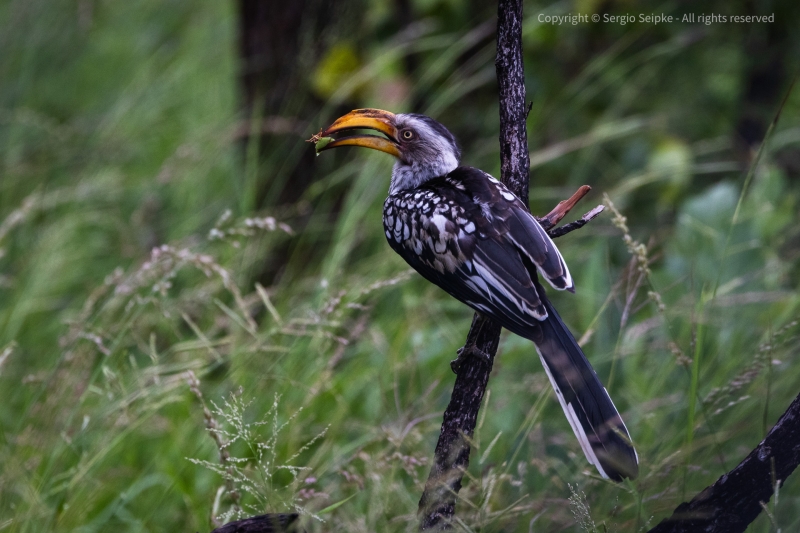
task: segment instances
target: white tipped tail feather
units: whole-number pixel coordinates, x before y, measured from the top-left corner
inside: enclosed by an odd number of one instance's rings
[[[638,474],[638,455],[633,447],[629,433],[613,402],[577,343],[547,298],[542,297],[548,316],[533,333],[529,338],[535,343],[537,352],[567,419],[589,463],[595,466],[602,477],[620,481],[625,478],[635,478]]]

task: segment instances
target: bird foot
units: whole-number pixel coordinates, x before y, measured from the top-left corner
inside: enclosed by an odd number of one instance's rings
[[[487,362],[491,360],[491,358],[488,354],[481,350],[474,344],[468,344],[461,348],[457,352],[457,358],[450,362],[451,369],[457,376],[463,364],[463,363],[471,357],[477,357]]]

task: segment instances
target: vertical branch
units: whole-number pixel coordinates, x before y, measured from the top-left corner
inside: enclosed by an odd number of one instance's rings
[[[459,365],[455,368],[457,376],[450,402],[445,412],[432,468],[419,504],[420,531],[449,529],[464,472],[469,465],[470,439],[474,432],[478,413],[486,388],[499,342],[501,327],[489,319],[475,313],[464,348],[459,351]],[[527,206],[528,194],[529,159],[525,123],[526,116],[521,34],[522,12],[522,0],[498,0],[497,50],[496,67],[499,86],[500,114],[501,179]]]
[[[419,505],[420,531],[450,529],[450,521],[455,511],[455,505],[463,474],[469,463],[470,445],[469,440],[473,435],[481,402],[485,392],[499,342],[501,327],[491,320],[475,313],[465,346],[460,351],[461,356],[466,349],[470,352],[459,368],[450,402],[445,412],[433,464]]]
[[[530,164],[526,128],[526,120],[527,112],[525,103],[526,95],[524,80],[521,27],[522,23],[522,0],[498,0],[497,56],[495,62],[499,93],[501,180],[528,206],[529,174]]]

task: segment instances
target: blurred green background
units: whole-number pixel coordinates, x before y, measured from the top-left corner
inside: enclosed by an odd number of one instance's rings
[[[0,532],[209,531],[223,520],[265,512],[302,512],[308,531],[415,531],[417,505],[454,378],[448,363],[466,335],[472,312],[411,272],[383,241],[380,214],[392,162],[384,154],[342,150],[316,157],[305,139],[343,112],[366,106],[427,113],[451,128],[464,146],[464,163],[499,175],[493,2],[444,0],[237,2],[56,0],[10,0],[0,3]],[[580,0],[549,3],[526,2],[523,30],[532,168],[531,209],[542,215],[584,183],[594,188],[572,218],[602,202],[604,193],[627,220],[628,231],[612,211],[558,242],[577,282],[577,293],[552,295],[622,412],[643,462],[639,480],[619,485],[601,480],[587,465],[529,342],[505,334],[482,411],[458,515],[465,531],[645,531],[745,457],[800,390],[799,264],[800,89],[782,103],[800,63],[800,13],[794,1],[641,2]],[[545,24],[539,15],[590,14],[773,14],[773,23]],[[791,477],[748,531],[792,531],[800,527],[800,480]],[[781,114],[761,152],[770,123]]]

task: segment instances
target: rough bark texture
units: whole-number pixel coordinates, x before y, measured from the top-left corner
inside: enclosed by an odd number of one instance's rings
[[[683,503],[675,509],[672,516],[664,520],[648,533],[732,533],[743,532],[762,510],[762,504],[766,504],[772,496],[776,483],[781,483],[794,471],[800,462],[800,395],[798,395],[765,438],[741,463],[704,490],[688,503]]]
[[[450,402],[444,414],[442,428],[436,448],[433,465],[419,504],[419,512],[421,516],[420,531],[449,529],[449,522],[454,514],[456,501],[464,471],[468,467],[470,450],[469,438],[473,435],[481,402],[484,395],[499,342],[501,327],[494,322],[475,313],[464,348],[459,355],[464,355],[465,349],[469,354],[459,369]]]
[[[444,414],[440,436],[436,447],[434,461],[419,505],[420,531],[449,529],[464,472],[468,466],[470,449],[469,440],[473,435],[481,402],[484,395],[499,342],[501,327],[488,319],[475,314],[465,345],[459,352],[460,364],[450,403]],[[521,25],[522,21],[522,0],[498,0],[497,51],[496,67],[499,87],[500,115],[501,179],[528,205],[529,165],[526,126],[525,92],[522,57]]]
[[[521,27],[523,18],[522,0],[498,0],[497,54],[495,62],[500,104],[500,138],[501,178],[522,201],[527,207],[528,201],[530,163],[526,127],[527,114],[523,64]]]

